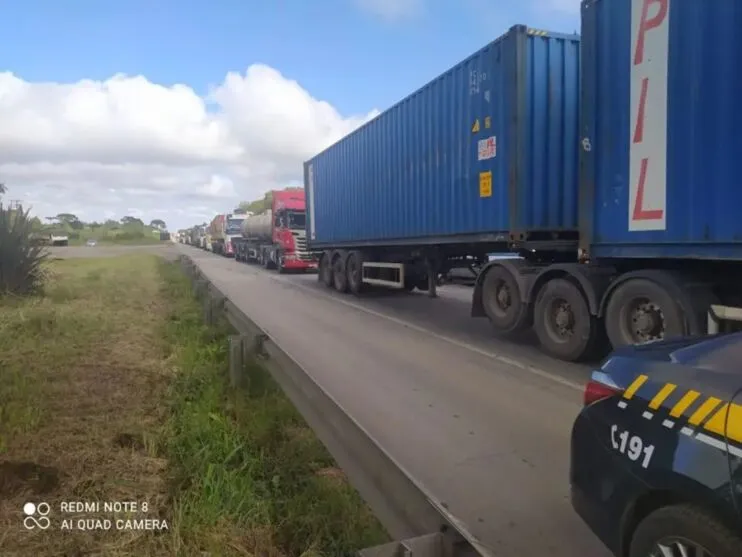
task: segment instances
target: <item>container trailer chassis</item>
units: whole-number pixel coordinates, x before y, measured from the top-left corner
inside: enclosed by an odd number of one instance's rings
[[[742,265],[737,262],[670,260],[577,260],[577,250],[538,251],[528,244],[489,244],[465,246],[364,246],[331,248],[320,251],[318,281],[340,292],[361,295],[369,288],[380,287],[410,291],[418,289],[435,298],[444,275],[453,268],[478,267],[479,272],[474,285],[471,309],[472,317],[488,318],[496,333],[502,336],[515,336],[532,328],[545,352],[559,359],[570,361],[592,360],[603,356],[608,349],[666,339],[742,329],[738,318],[742,304]],[[521,257],[488,261],[487,253],[509,249]],[[728,308],[715,313],[714,328],[710,328],[709,314],[715,306]]]

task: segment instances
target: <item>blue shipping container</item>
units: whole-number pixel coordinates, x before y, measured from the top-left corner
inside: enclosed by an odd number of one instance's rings
[[[742,259],[742,32],[742,0],[587,0],[582,4],[582,31],[583,65],[581,197],[582,206],[581,241],[594,257],[650,257],[728,259]]]
[[[578,224],[577,199],[578,194],[579,36],[561,35],[515,26],[507,33],[304,164],[309,238],[313,248],[332,246],[439,243],[461,241],[503,241],[511,235],[526,238],[529,234],[576,231]]]

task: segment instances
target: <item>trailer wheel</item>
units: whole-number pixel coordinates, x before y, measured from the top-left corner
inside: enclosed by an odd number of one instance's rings
[[[346,271],[348,287],[349,291],[355,295],[360,295],[363,291],[365,286],[362,280],[363,268],[362,269],[363,259],[363,254],[359,251],[352,251],[349,256],[346,263]]]
[[[333,262],[333,280],[335,288],[338,292],[345,293],[348,291],[348,285],[347,274],[345,266],[345,260],[342,255],[338,255]]]
[[[516,279],[509,270],[502,266],[497,265],[492,267],[486,274],[482,288],[482,299],[484,311],[492,324],[497,331],[504,334],[510,334],[520,332],[529,326],[527,308],[521,299],[520,292]]]
[[[534,328],[541,345],[546,352],[562,360],[577,361],[590,357],[599,337],[597,320],[590,314],[588,305],[582,293],[575,284],[565,279],[555,279],[547,282],[538,295],[536,303]]]
[[[630,279],[618,286],[609,299],[605,314],[605,324],[608,337],[614,348],[682,336],[690,331],[686,331],[683,307],[661,285],[649,279]]]
[[[334,285],[334,281],[333,270],[329,253],[323,253],[320,257],[319,265],[318,280],[322,282],[327,288],[332,288]]]

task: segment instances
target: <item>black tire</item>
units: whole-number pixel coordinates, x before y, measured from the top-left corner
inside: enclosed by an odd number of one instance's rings
[[[324,284],[328,288],[334,288],[334,280],[333,271],[331,263],[330,254],[326,253],[321,255],[319,265],[318,280]]]
[[[348,288],[351,293],[355,295],[359,295],[363,293],[365,285],[362,280],[362,273],[363,253],[359,251],[352,251],[349,256],[346,263],[346,271]]]
[[[638,278],[628,280],[617,287],[610,297],[606,308],[604,320],[607,336],[614,348],[667,338],[681,337],[687,334],[683,308],[661,285],[651,280]]]
[[[286,274],[287,270],[284,265],[284,258],[283,254],[278,253],[277,256],[278,263],[277,264],[277,269],[279,274]]]
[[[270,253],[268,253],[268,251],[264,249],[262,252],[262,263],[263,267],[267,270],[270,270],[272,267],[272,262],[270,257]]]
[[[675,538],[702,546],[714,557],[738,557],[742,555],[742,538],[707,512],[691,505],[676,505],[662,508],[651,513],[639,524],[632,535],[629,551],[629,557],[647,557],[652,555],[658,543]]]
[[[485,275],[482,287],[482,302],[484,310],[490,322],[498,333],[507,335],[521,332],[529,327],[530,323],[527,305],[523,303],[517,281],[508,269],[499,264],[490,268]]]
[[[348,283],[344,257],[343,258],[342,254],[337,256],[333,262],[333,279],[335,290],[341,293],[346,293],[348,290]]]
[[[555,279],[547,282],[538,294],[534,315],[534,328],[543,349],[552,356],[567,361],[578,361],[590,358],[599,341],[598,321],[590,314],[588,304],[578,287],[567,279]],[[560,313],[565,322],[560,326],[556,309],[561,309]]]

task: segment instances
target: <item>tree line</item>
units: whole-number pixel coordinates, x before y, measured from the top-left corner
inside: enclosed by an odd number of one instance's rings
[[[93,239],[105,241],[148,239],[159,233],[167,231],[167,224],[161,219],[153,219],[147,225],[142,219],[132,216],[125,216],[119,220],[109,219],[102,221],[85,222],[76,215],[69,213],[60,213],[53,216],[46,216],[43,220],[37,216],[28,216],[29,224],[32,234],[40,236],[51,234],[66,234],[71,240],[82,239]],[[7,185],[0,183],[0,205],[2,205],[2,196],[8,192]],[[9,207],[9,211],[18,210]]]

